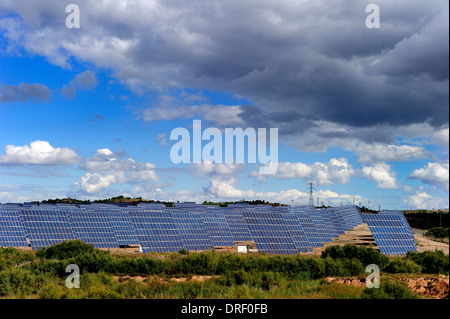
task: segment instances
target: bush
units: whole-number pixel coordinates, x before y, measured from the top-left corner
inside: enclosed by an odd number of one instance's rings
[[[181,249],[180,249],[178,253],[181,254],[185,255],[189,254],[189,251],[187,249],[183,248]]]
[[[419,273],[422,271],[422,267],[413,261],[409,259],[401,258],[396,258],[392,260],[391,260],[385,268],[385,271],[389,273]]]
[[[437,238],[448,238],[449,236],[449,228],[439,227],[435,227],[428,230],[429,231],[425,234],[428,236],[431,236]]]
[[[437,250],[433,252],[431,251],[426,251],[421,253],[411,252],[407,252],[406,258],[413,261],[422,267],[422,272],[429,274],[440,274],[449,275],[449,256],[444,254],[443,251],[437,251]]]
[[[80,240],[73,240],[69,241],[65,241],[61,243],[55,244],[49,247],[39,249],[36,254],[38,257],[48,259],[55,259],[62,260],[71,258],[88,253],[96,251],[100,252],[100,250],[96,249],[93,245],[85,243]],[[107,252],[101,252],[104,253],[109,253]]]
[[[344,246],[330,246],[325,249],[321,254],[321,258],[331,257],[333,259],[346,259],[350,260],[354,258],[360,261],[362,265],[366,266],[370,264],[376,264],[382,269],[388,264],[389,258],[378,251],[368,247],[360,247],[353,245],[348,244]]]
[[[365,299],[419,299],[419,296],[411,292],[411,290],[407,287],[406,283],[403,283],[399,281],[392,282],[388,279],[380,283],[380,288],[366,288],[364,289],[362,298]]]

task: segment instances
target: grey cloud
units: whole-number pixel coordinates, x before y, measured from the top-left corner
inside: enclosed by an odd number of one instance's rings
[[[98,83],[98,81],[95,73],[91,71],[88,70],[77,75],[74,80],[75,84],[81,89],[87,90],[88,89],[94,88]]]
[[[51,90],[46,86],[38,83],[32,84],[21,83],[17,86],[9,85],[5,85],[0,83],[0,103],[15,102],[24,102],[30,100],[38,102],[44,102],[48,100],[51,94]]]
[[[146,90],[166,92],[172,88],[206,89],[232,93],[244,97],[254,105],[252,109],[245,107],[239,116],[253,126],[266,125],[279,128],[282,135],[299,134],[323,121],[355,130],[350,137],[360,138],[357,133],[386,126],[393,128],[426,122],[436,128],[448,123],[448,0],[421,1],[383,0],[376,1],[381,11],[381,29],[369,29],[365,28],[365,6],[370,2],[348,0],[328,1],[244,1],[232,0],[219,2],[206,0],[187,1],[167,1],[124,3],[121,7],[98,2],[78,1],[82,9],[83,33],[69,32],[66,28],[54,27],[50,21],[55,11],[52,1],[37,4],[33,1],[3,1],[0,7],[17,13],[23,20],[23,38],[20,42],[26,50],[46,56],[51,62],[60,65],[70,64],[70,55],[81,61],[113,70],[119,80],[139,92]],[[389,140],[393,136],[379,133],[373,140],[377,142]],[[360,136],[367,142],[371,137],[367,134]],[[343,139],[343,132],[334,136]],[[46,25],[39,33],[37,28]],[[326,134],[317,138],[325,140]],[[38,38],[41,46],[35,45]]]
[[[75,79],[70,82],[68,86],[64,84],[62,90],[61,88],[61,93],[68,99],[75,97],[77,89],[85,90],[89,90],[95,88],[98,83],[98,81],[95,73],[91,71],[87,70],[78,74]]]

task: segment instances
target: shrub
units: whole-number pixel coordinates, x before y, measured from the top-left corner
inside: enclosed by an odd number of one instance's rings
[[[436,238],[448,238],[449,236],[449,228],[439,227],[434,227],[427,231],[426,235],[435,237]]]
[[[187,249],[183,248],[181,249],[180,249],[178,253],[181,254],[185,255],[189,254],[189,251]]]
[[[348,259],[350,260],[354,258],[360,261],[362,265],[376,264],[382,269],[389,262],[389,258],[378,251],[368,247],[360,247],[353,245],[348,244],[344,246],[330,246],[325,249],[322,253],[321,258],[331,257],[333,259]]]
[[[440,274],[449,275],[449,256],[444,254],[443,251],[426,251],[421,253],[411,252],[407,252],[406,258],[413,261],[422,267],[422,272],[429,274]]]
[[[52,245],[52,246],[39,249],[36,254],[38,257],[48,259],[56,259],[60,260],[72,258],[77,256],[96,251],[101,251],[93,247],[93,245],[85,243],[80,240],[69,240],[71,241],[66,241]],[[107,253],[106,251],[102,253]]]
[[[396,259],[391,260],[385,268],[385,271],[389,273],[419,273],[422,271],[422,267],[415,262],[409,259],[401,258],[394,258]]]
[[[394,282],[392,282],[388,279],[381,282],[380,288],[366,288],[364,289],[362,298],[365,299],[419,299],[419,296],[411,292],[411,290],[407,287],[406,283],[403,283],[397,280]]]

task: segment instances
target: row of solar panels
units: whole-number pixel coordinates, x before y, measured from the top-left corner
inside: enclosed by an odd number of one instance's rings
[[[80,239],[99,248],[117,248],[121,245],[140,245],[144,252],[178,251],[182,248],[189,250],[208,250],[216,246],[234,246],[236,241],[254,241],[259,252],[281,254],[295,254],[299,252],[312,252],[312,247],[319,247],[358,225],[364,222],[357,206],[347,206],[317,210],[313,207],[306,206],[288,207],[274,207],[266,205],[253,206],[238,204],[223,208],[213,206],[197,205],[193,203],[182,203],[171,209],[162,204],[141,204],[137,206],[120,207],[102,204],[73,206],[68,204],[35,206],[23,205],[0,205],[0,247],[21,247],[30,245],[34,250],[70,239]],[[395,247],[409,248],[403,244],[409,243],[409,237],[401,239],[386,237],[383,232],[378,232],[380,226],[376,226],[374,236],[376,241],[381,243],[381,248],[395,240]],[[410,229],[405,220],[400,226]],[[407,233],[401,229],[400,234]],[[396,249],[395,252],[404,250]]]
[[[401,255],[405,254],[409,251],[417,252],[416,244],[414,234],[405,217],[402,211],[386,210],[376,214],[363,214],[364,221],[367,223],[381,253],[389,255]]]

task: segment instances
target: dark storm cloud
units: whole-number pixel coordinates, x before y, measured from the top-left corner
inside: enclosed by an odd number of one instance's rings
[[[369,29],[364,25],[367,14],[364,9],[371,1],[340,0],[331,2],[323,0],[311,1],[217,1],[203,0],[186,2],[182,0],[146,2],[122,1],[119,6],[106,2],[79,1],[82,15],[83,32],[71,32],[62,27],[56,28],[41,18],[46,12],[54,12],[53,1],[19,1],[4,0],[0,7],[20,15],[28,32],[20,43],[30,51],[36,50],[35,40],[55,50],[48,50],[48,58],[55,63],[64,65],[61,59],[69,61],[71,55],[100,67],[114,69],[117,78],[136,90],[155,90],[164,92],[174,87],[178,88],[207,89],[233,93],[250,100],[254,107],[242,107],[243,112],[239,116],[251,127],[280,127],[280,134],[300,133],[322,121],[362,130],[382,126],[395,127],[427,122],[435,127],[447,124],[449,115],[448,98],[448,0],[421,1],[417,0],[376,1],[381,13],[381,28]],[[389,141],[390,136],[351,133],[357,138]],[[26,25],[40,25],[45,22],[48,28],[41,30]]]
[[[28,100],[39,102],[43,102],[48,100],[51,94],[51,90],[46,86],[38,83],[32,84],[21,83],[17,86],[9,85],[5,85],[0,83],[0,103],[15,102],[24,102]]]

